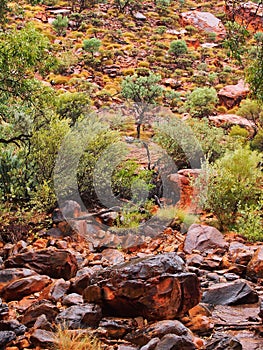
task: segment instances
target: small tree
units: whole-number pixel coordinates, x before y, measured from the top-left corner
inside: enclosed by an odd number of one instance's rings
[[[186,109],[192,116],[197,117],[205,117],[209,115],[213,110],[215,106],[215,105],[218,101],[217,93],[215,89],[213,88],[205,87],[203,88],[197,88],[192,91],[187,100],[185,105]]]
[[[65,30],[68,28],[69,20],[67,16],[62,16],[60,13],[53,22],[52,24],[54,29],[59,36],[65,34]]]
[[[101,45],[101,40],[100,40],[96,38],[91,38],[83,41],[83,46],[84,50],[91,54],[93,58],[95,52],[99,52],[98,51]]]
[[[175,56],[176,57],[178,57],[187,53],[188,50],[186,42],[183,40],[175,40],[171,42],[170,45],[169,53]]]
[[[122,83],[122,95],[125,99],[135,101],[136,118],[137,132],[137,138],[140,139],[140,132],[141,126],[145,117],[145,114],[150,104],[154,104],[158,98],[163,94],[163,88],[158,84],[161,80],[161,76],[151,73],[147,76],[139,76],[136,74],[125,78]]]

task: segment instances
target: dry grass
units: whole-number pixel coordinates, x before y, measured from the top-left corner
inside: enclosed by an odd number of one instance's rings
[[[56,344],[54,350],[102,350],[101,344],[100,344],[99,340],[88,334],[87,331],[81,330],[73,330],[63,329],[60,325],[57,330],[57,332],[55,336],[55,340]]]

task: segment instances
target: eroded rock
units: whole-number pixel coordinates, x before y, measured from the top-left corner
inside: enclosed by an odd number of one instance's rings
[[[228,85],[224,87],[218,92],[218,96],[220,103],[225,105],[228,109],[232,108],[240,103],[242,99],[246,98],[249,92],[249,87],[242,79],[235,85]]]
[[[171,319],[186,312],[200,301],[200,291],[199,282],[197,276],[193,273],[186,272],[183,260],[175,253],[168,253],[146,258],[139,259],[98,272],[96,276],[92,276],[88,286],[83,293],[84,301],[91,302],[100,303],[104,314],[125,317],[131,317],[142,316],[146,318],[155,320],[166,319]]]
[[[77,263],[75,256],[66,250],[58,249],[51,247],[47,249],[43,249],[35,251],[30,251],[16,255],[11,257],[5,261],[5,267],[9,268],[20,267],[24,267],[29,268],[35,271],[40,274],[46,274],[53,278],[63,278],[67,280],[75,276],[78,268]]]
[[[256,278],[263,278],[263,247],[259,247],[256,251],[249,263],[247,267],[247,274],[249,277]]]

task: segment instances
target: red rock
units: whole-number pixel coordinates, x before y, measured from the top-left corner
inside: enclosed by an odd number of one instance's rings
[[[228,243],[224,239],[222,233],[215,228],[210,226],[202,225],[198,224],[194,224],[190,226],[190,227],[186,235],[184,246],[184,251],[190,255],[194,250],[198,250],[202,255],[206,255],[212,252],[217,249],[220,249],[223,253],[228,247]]]
[[[35,271],[40,274],[46,274],[53,278],[63,278],[67,280],[75,276],[78,268],[76,258],[69,251],[65,250],[61,250],[50,247],[51,248],[34,251],[30,251],[12,256],[4,262],[5,267],[27,267]]]
[[[233,114],[222,114],[214,116],[209,116],[208,119],[216,126],[220,127],[226,125],[230,126],[237,125],[238,125],[245,128],[252,134],[254,133],[254,130],[256,126],[254,122],[243,117]]]
[[[131,317],[142,316],[148,319],[156,320],[161,319],[172,319],[186,312],[200,301],[200,295],[199,282],[196,274],[185,272],[184,265],[182,259],[175,253],[167,253],[148,258],[144,258],[133,261],[104,270],[94,275],[83,293],[84,300],[88,302],[98,302],[102,305],[103,313],[107,315],[111,315],[123,317]]]
[[[15,300],[19,300],[23,298],[23,297],[40,291],[49,284],[51,283],[51,279],[47,276],[41,275],[34,275],[36,276],[25,277],[10,283],[6,287],[2,289],[1,294],[3,298],[7,301]]]
[[[253,256],[249,263],[247,267],[247,275],[250,277],[259,278],[263,278],[263,247],[259,247]]]
[[[187,209],[193,212],[198,211],[198,207],[196,201],[193,199],[196,198],[197,193],[197,189],[193,186],[193,181],[198,177],[202,170],[198,169],[181,169],[183,170],[179,170],[176,174],[172,174],[168,176],[168,179],[172,184],[175,193],[177,192],[179,187],[180,193],[180,198],[178,203],[176,204],[181,208]]]
[[[53,332],[48,331],[40,329],[35,329],[37,330],[34,330],[30,338],[30,340],[34,346],[39,346],[41,349],[49,347],[47,348],[54,347],[56,343],[57,345],[57,341]]]
[[[231,108],[240,103],[242,99],[246,98],[249,92],[249,87],[242,79],[235,85],[229,85],[224,87],[218,92],[218,96],[220,103],[224,105],[228,108]]]
[[[7,269],[0,270],[0,295],[3,288],[12,282],[19,279],[36,275],[36,272],[26,268],[5,268]]]
[[[221,20],[220,20],[212,14],[208,12],[192,11],[188,11],[190,12],[185,12],[181,14],[184,24],[190,24],[206,32],[215,32],[218,38],[223,39],[226,35],[226,31],[223,24],[222,24]]]
[[[54,305],[50,302],[46,300],[42,300],[40,301],[35,303],[26,310],[24,314],[21,322],[28,327],[32,327],[36,321],[38,317],[44,314],[49,322],[53,322],[59,311],[55,305]]]

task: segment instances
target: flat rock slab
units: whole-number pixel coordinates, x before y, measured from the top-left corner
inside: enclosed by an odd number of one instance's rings
[[[210,304],[219,305],[224,305],[243,304],[254,303],[258,301],[258,296],[245,281],[240,279],[232,282],[224,283],[219,283],[212,286],[206,291],[203,293],[202,302]]]
[[[66,250],[59,249],[51,248],[25,252],[11,257],[5,261],[5,268],[24,267],[29,268],[35,271],[40,274],[44,274],[50,277],[55,278],[64,278],[66,281],[75,276],[78,268],[77,263],[75,256]]]
[[[186,272],[183,260],[175,253],[168,253],[147,258],[137,259],[99,272],[90,278],[89,283],[83,293],[84,300],[87,302],[93,302],[101,304],[104,315],[109,315],[125,317],[131,317],[142,316],[148,319],[156,320],[167,319],[172,319],[185,313],[200,301],[200,289],[198,277],[193,273]]]

